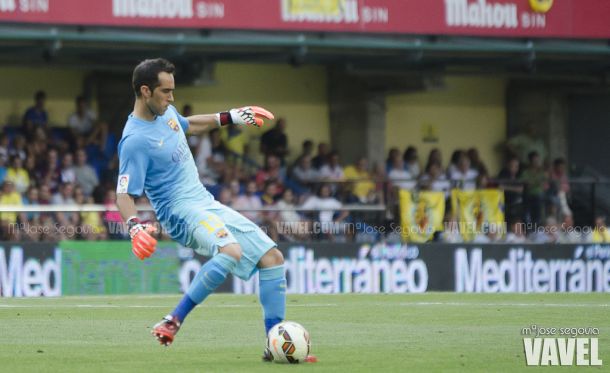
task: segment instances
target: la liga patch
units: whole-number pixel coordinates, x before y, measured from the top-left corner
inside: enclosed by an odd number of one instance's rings
[[[116,193],[127,193],[128,189],[129,179],[129,175],[127,174],[123,174],[125,175],[119,175],[118,180]]]

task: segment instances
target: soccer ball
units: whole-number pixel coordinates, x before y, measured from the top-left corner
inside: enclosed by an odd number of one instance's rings
[[[310,351],[310,339],[308,331],[301,325],[295,322],[289,321],[285,321],[276,325],[269,331],[267,341],[267,346],[270,352],[274,362],[295,364],[300,362],[304,362]]]

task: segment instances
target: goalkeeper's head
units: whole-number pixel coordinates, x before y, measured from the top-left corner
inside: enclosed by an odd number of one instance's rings
[[[148,59],[141,62],[134,68],[132,79],[132,86],[137,100],[142,100],[149,110],[154,116],[163,115],[167,108],[173,101],[173,92],[175,88],[174,78],[175,66],[168,60],[161,58],[155,59]]]

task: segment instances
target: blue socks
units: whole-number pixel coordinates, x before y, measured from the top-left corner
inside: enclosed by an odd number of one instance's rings
[[[191,312],[194,307],[204,301],[218,286],[224,282],[228,274],[232,272],[238,262],[232,257],[223,253],[219,253],[205,263],[196,275],[181,301],[176,308],[171,314],[176,317],[181,323],[187,315]]]
[[[285,319],[286,287],[286,281],[284,269],[284,265],[281,265],[273,267],[259,269],[259,294],[260,302],[263,308],[264,320],[266,334],[275,325]]]

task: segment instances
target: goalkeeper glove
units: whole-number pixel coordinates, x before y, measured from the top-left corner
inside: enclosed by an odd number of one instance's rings
[[[157,241],[151,234],[156,232],[156,228],[149,224],[142,223],[137,217],[133,216],[127,220],[127,225],[129,229],[129,234],[131,238],[132,246],[132,251],[136,257],[142,260],[151,256],[155,252]]]
[[[217,125],[222,126],[230,124],[234,124],[242,126],[244,125],[260,127],[264,126],[264,119],[274,119],[274,115],[265,109],[257,106],[248,106],[240,108],[232,109],[227,112],[221,112],[216,114]]]

